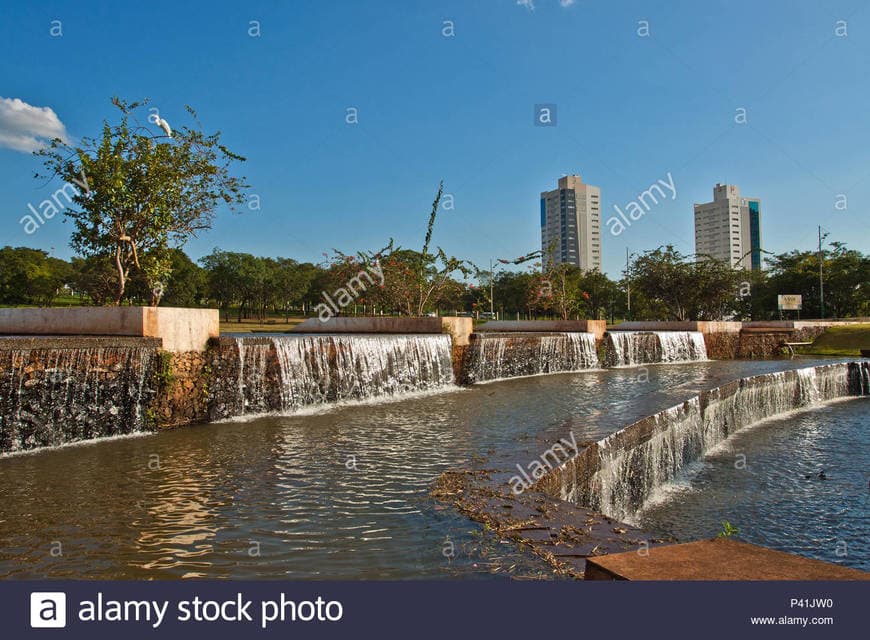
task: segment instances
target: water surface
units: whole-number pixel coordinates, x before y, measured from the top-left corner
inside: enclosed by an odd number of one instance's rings
[[[668,530],[683,539],[710,538],[722,530],[722,522],[727,521],[739,530],[737,539],[864,570],[870,570],[870,403],[866,397],[830,403],[783,417],[770,419],[738,432],[717,448],[680,481],[665,485],[641,514],[639,524],[644,527]]]
[[[174,578],[194,576],[258,579],[354,579],[469,578],[549,574],[548,568],[511,545],[481,531],[479,526],[428,496],[433,480],[445,470],[460,467],[511,467],[535,459],[551,442],[574,433],[577,440],[594,440],[639,419],[734,378],[815,363],[817,361],[705,362],[552,375],[504,381],[389,402],[349,405],[305,413],[189,427],[147,436],[103,441],[0,458],[0,578]]]

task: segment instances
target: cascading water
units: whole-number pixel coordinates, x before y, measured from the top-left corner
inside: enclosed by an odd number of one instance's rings
[[[632,366],[655,363],[668,363],[707,360],[707,352],[703,334],[699,332],[689,331],[664,331],[650,332],[628,331],[612,331],[607,333],[606,352],[607,366]]]
[[[352,335],[311,335],[246,338],[236,338],[239,361],[237,400],[234,410],[228,410],[224,416],[274,411],[285,412],[311,405],[384,396],[438,388],[454,384],[450,335]]]
[[[870,362],[862,361],[773,373],[747,378],[704,392],[682,404],[643,419],[590,446],[564,465],[544,477],[537,488],[566,500],[590,507],[618,520],[630,522],[656,488],[673,479],[689,464],[698,460],[713,447],[727,439],[733,432],[764,419],[838,398],[870,395]]]
[[[599,368],[594,334],[573,332],[549,334],[499,333],[478,333],[472,341],[467,358],[466,382],[472,383],[505,378]]]
[[[155,364],[155,348],[132,347],[87,347],[0,349],[0,451],[12,452],[102,437],[146,431],[143,408],[154,391],[147,386]]]

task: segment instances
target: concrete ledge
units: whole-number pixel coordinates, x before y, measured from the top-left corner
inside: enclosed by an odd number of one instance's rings
[[[589,580],[817,580],[870,580],[870,573],[822,561],[807,558],[725,538],[649,548],[645,556],[634,551],[587,558],[584,579]]]
[[[319,318],[310,318],[295,326],[290,333],[364,333],[387,334],[431,334],[450,333],[454,338],[454,345],[459,346],[467,344],[467,337],[471,333],[473,322],[471,318],[457,317],[334,317],[322,322]]]
[[[151,337],[161,339],[163,349],[174,352],[203,350],[210,338],[219,336],[219,312],[215,309],[198,309],[158,307],[78,307],[74,308],[20,308],[0,309],[0,334],[13,335],[83,335]]]
[[[632,321],[609,327],[607,331],[696,331],[704,333],[738,333],[744,323],[729,321]]]
[[[0,336],[0,352],[7,351],[20,351],[78,349],[113,348],[145,348],[160,349],[163,342],[158,338],[115,336],[29,336],[25,337],[11,336]]]
[[[602,338],[606,329],[606,322],[599,320],[573,320],[539,321],[490,321],[477,327],[476,332],[480,333],[493,332],[514,332],[531,333],[568,332],[595,333],[598,340]]]
[[[630,321],[609,327],[607,331],[698,331],[705,334],[712,333],[734,333],[749,330],[756,332],[824,328],[834,326],[847,326],[851,324],[859,324],[867,321],[856,319],[852,320],[761,321]]]

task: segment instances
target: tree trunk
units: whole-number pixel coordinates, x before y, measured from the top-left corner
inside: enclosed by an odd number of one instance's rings
[[[115,303],[116,306],[120,305],[122,299],[125,291],[125,280],[126,280],[123,266],[121,260],[121,250],[120,246],[116,246],[115,259],[115,263],[118,274],[118,282]]]

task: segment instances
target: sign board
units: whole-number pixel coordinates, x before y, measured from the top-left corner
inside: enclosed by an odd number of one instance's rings
[[[802,310],[802,296],[798,294],[782,294],[778,296],[778,310]]]

